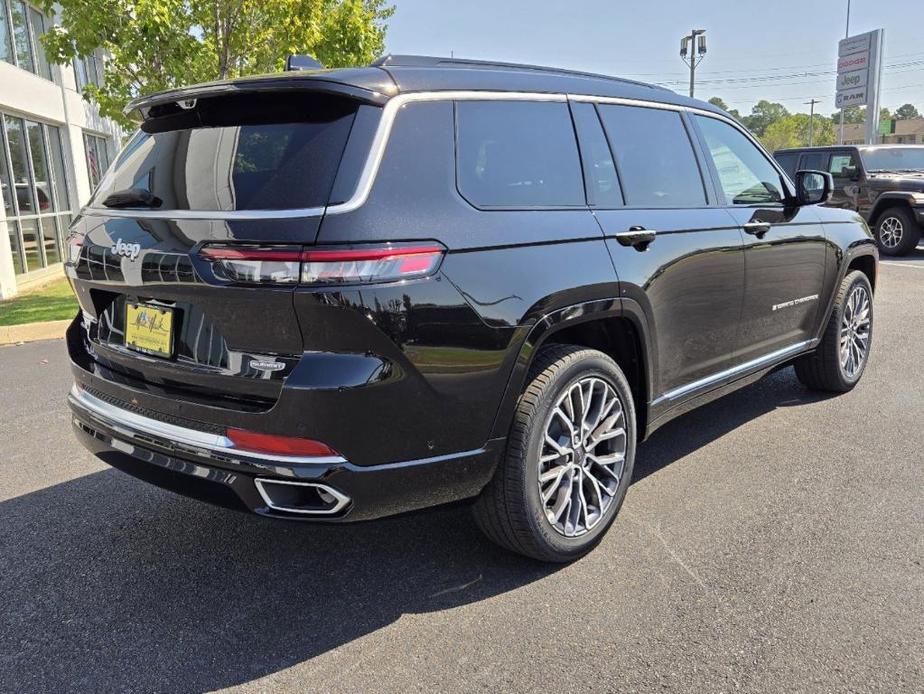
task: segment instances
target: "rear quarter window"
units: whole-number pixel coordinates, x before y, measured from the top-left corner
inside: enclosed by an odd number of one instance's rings
[[[162,199],[161,209],[214,211],[295,209],[319,207],[327,203],[355,113],[355,105],[347,100],[290,95],[284,100],[280,97],[251,95],[251,103],[202,104],[195,112],[173,116],[166,126],[159,122],[148,123],[129,142],[100,186],[91,205],[100,206],[110,193],[129,188],[142,188]]]
[[[567,104],[562,102],[497,101],[461,101],[455,103],[457,140],[457,183],[460,194],[476,207],[495,208],[569,207],[585,205],[581,166],[573,127]]]

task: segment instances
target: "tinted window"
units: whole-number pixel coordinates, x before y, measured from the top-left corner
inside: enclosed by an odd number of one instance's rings
[[[702,180],[689,138],[679,113],[670,110],[614,105],[603,105],[598,108],[615,158],[627,205],[641,207],[683,207],[704,205],[706,201]]]
[[[562,102],[478,101],[463,101],[456,104],[458,185],[461,194],[474,205],[486,207],[557,207],[583,205],[585,201],[580,162],[568,105]]]
[[[157,120],[144,125],[145,130],[134,137],[117,159],[116,165],[100,184],[93,205],[113,192],[134,187],[146,189],[163,200],[162,209],[221,210],[287,209],[319,207],[326,204],[355,112],[355,105],[340,101],[312,99],[290,96],[283,100],[262,96],[238,107],[202,104],[190,113],[168,113],[161,119],[167,126]],[[92,177],[106,170],[100,149],[90,146],[87,155]],[[201,119],[206,127],[196,127],[195,122]]]
[[[828,154],[827,152],[811,152],[803,154],[800,163],[799,170],[818,170],[822,171],[826,170],[826,165]]]
[[[799,154],[794,152],[792,153],[784,153],[775,155],[776,160],[792,179],[794,179],[797,167],[798,158]]]
[[[833,176],[843,178],[851,176],[856,165],[854,158],[850,152],[843,153],[832,153],[828,169]],[[847,171],[843,170],[851,169]]]
[[[780,175],[765,155],[740,130],[718,119],[701,116],[695,116],[703,135],[707,150],[713,161],[727,204],[754,204],[778,202],[782,199]]]
[[[572,111],[579,138],[588,199],[591,205],[606,207],[622,206],[623,202],[615,167],[611,152],[594,105],[589,103],[572,103]]]

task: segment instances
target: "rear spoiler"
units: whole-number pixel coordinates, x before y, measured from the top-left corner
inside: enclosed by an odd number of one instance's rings
[[[147,120],[151,115],[152,108],[174,103],[182,109],[192,109],[197,99],[238,94],[254,93],[307,91],[328,94],[350,98],[369,105],[383,106],[395,93],[395,88],[384,85],[382,92],[368,89],[325,78],[324,73],[301,76],[290,72],[285,74],[245,79],[207,83],[165,91],[134,99],[124,108],[123,113],[128,116],[139,116],[143,120]]]

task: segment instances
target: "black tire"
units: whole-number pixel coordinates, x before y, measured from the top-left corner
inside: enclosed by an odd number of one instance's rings
[[[921,230],[908,207],[897,206],[886,209],[877,219],[875,225],[875,235],[877,246],[882,254],[892,256],[904,256],[914,250],[920,241],[921,235]]]
[[[872,299],[873,295],[869,281],[865,274],[859,271],[853,271],[848,273],[841,283],[836,296],[832,313],[823,335],[821,342],[813,353],[801,358],[794,363],[795,372],[798,378],[804,385],[813,390],[844,393],[854,388],[864,373],[872,344],[874,321],[874,315]],[[866,350],[857,370],[852,375],[842,363],[840,342],[842,325],[849,298],[856,287],[861,287],[866,291],[869,302],[869,321],[867,345]]]
[[[527,385],[519,401],[509,435],[505,457],[499,463],[494,476],[475,502],[474,515],[477,524],[487,537],[497,544],[514,552],[545,562],[564,563],[578,559],[598,544],[618,513],[631,480],[636,442],[636,423],[634,405],[628,382],[616,362],[602,352],[573,345],[554,345],[540,351],[530,372]],[[615,486],[611,500],[594,525],[577,537],[567,537],[556,529],[546,514],[545,505],[540,497],[539,478],[539,458],[546,436],[546,427],[559,398],[577,383],[590,376],[606,381],[618,397],[624,415],[625,449],[622,473]]]

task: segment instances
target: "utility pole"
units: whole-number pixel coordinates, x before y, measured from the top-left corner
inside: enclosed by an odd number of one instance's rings
[[[808,146],[811,147],[813,146],[813,137],[814,115],[814,105],[821,102],[819,100],[812,98],[809,102],[805,102],[806,105],[810,105],[810,118],[809,135],[809,139]]]
[[[680,56],[684,63],[689,66],[690,72],[689,97],[694,98],[695,69],[705,56],[706,50],[706,46],[705,29],[692,29],[690,35],[685,36],[681,39]]]

